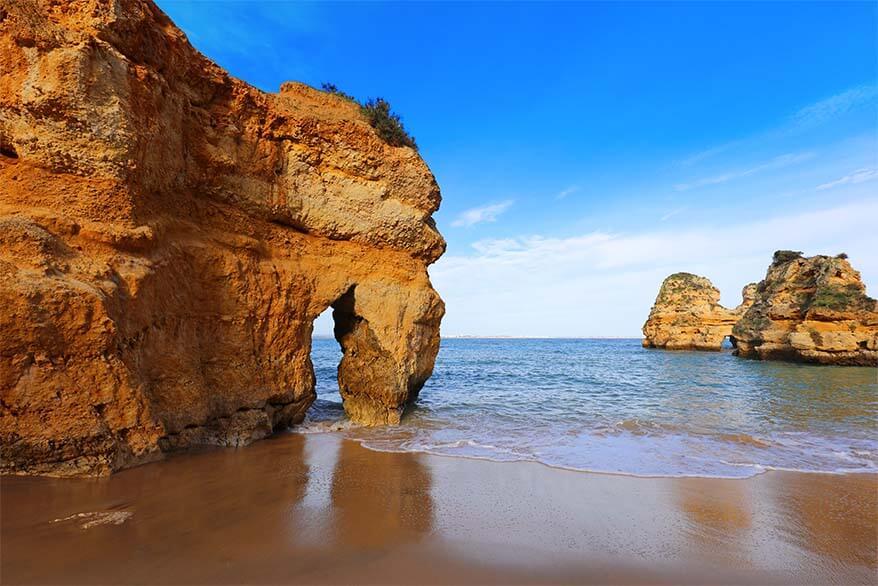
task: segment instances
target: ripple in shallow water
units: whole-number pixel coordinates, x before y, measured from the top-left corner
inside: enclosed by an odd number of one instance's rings
[[[415,451],[506,461],[533,460],[564,468],[653,476],[749,476],[770,468],[831,472],[878,472],[878,382],[875,368],[831,367],[743,360],[726,353],[671,352],[642,349],[638,340],[532,340],[444,339],[433,375],[401,425],[393,428],[360,428],[345,422],[335,379],[340,352],[334,339],[315,339],[312,355],[318,380],[318,399],[300,432],[338,431],[376,450]]]

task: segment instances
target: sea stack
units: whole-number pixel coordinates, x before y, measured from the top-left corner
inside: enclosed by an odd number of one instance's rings
[[[345,352],[337,374],[345,408],[353,420],[367,424],[394,424],[431,373],[439,345],[439,325],[445,309],[426,272],[446,247],[431,217],[441,202],[434,175],[413,148],[388,145],[352,101],[292,82],[270,95],[233,78],[191,46],[184,35],[151,1],[60,3],[20,0],[0,8],[0,357],[0,439],[3,473],[102,474],[162,457],[164,453],[198,444],[243,445],[301,420],[316,394],[310,351],[313,320],[328,307],[334,307],[336,337]]]
[[[878,366],[878,301],[867,296],[859,272],[853,269],[845,255],[803,257],[799,251],[777,251],[765,277],[758,285],[754,302],[733,329],[739,356],[766,359],[780,359],[824,364]]]
[[[689,273],[682,272],[671,275],[664,280],[643,330],[644,337],[641,344],[645,347],[678,350],[697,350],[720,351],[724,338],[731,335],[733,326],[752,302],[755,291],[755,284],[748,285],[742,292],[743,303],[734,309],[728,309],[719,304],[720,292],[707,278]]]

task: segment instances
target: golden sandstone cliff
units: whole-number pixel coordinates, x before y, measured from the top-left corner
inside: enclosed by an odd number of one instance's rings
[[[744,302],[735,311],[727,310],[718,304],[719,292],[707,279],[686,273],[678,273],[666,279],[643,330],[645,347],[677,349],[717,350],[725,336],[729,336],[739,356],[763,359],[776,359],[838,365],[878,365],[878,302],[868,297],[858,272],[852,268],[845,255],[804,257],[799,252],[777,251],[765,279],[744,289]]]
[[[845,255],[803,257],[799,252],[777,251],[763,281],[758,284],[755,301],[732,331],[737,341],[738,355],[766,359],[776,358],[824,364],[878,366],[878,301],[867,296],[859,273],[852,268]]]
[[[743,303],[732,311],[719,304],[720,292],[707,278],[688,273],[674,273],[665,279],[643,329],[643,347],[655,348],[720,351],[724,338],[731,335],[733,326],[753,301],[756,286],[752,283],[743,289]]]
[[[100,474],[162,457],[165,452],[199,444],[242,445],[301,420],[315,396],[310,350],[313,320],[328,307],[334,307],[335,334],[344,351],[337,377],[347,413],[356,421],[368,424],[395,423],[430,375],[438,349],[443,303],[432,287],[425,268],[444,252],[444,243],[431,218],[441,199],[434,177],[414,149],[386,145],[352,102],[292,82],[269,95],[233,78],[193,49],[173,23],[148,0],[5,0],[0,6],[0,399],[0,436],[3,473]]]

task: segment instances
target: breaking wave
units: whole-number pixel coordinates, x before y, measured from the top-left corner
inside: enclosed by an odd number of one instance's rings
[[[739,360],[727,354],[644,350],[636,340],[479,340],[443,340],[435,372],[399,426],[378,428],[354,426],[346,419],[333,377],[340,356],[334,340],[315,341],[313,356],[318,379],[318,399],[304,423],[295,430],[301,433],[338,432],[372,450],[406,451],[507,462],[530,461],[564,469],[643,476],[749,477],[772,469],[834,473],[878,472],[878,385],[873,368],[836,368]]]

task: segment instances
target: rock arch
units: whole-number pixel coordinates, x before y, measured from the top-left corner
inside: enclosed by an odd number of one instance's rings
[[[13,82],[0,87],[0,301],[0,472],[104,475],[196,444],[243,445],[301,420],[316,396],[309,353],[313,319],[335,304],[344,356],[339,372],[346,407],[354,420],[367,424],[395,423],[430,374],[437,353],[443,304],[428,278],[427,267],[443,253],[446,246],[432,218],[441,200],[436,180],[415,149],[387,144],[352,102],[301,84],[285,83],[278,94],[267,94],[232,77],[197,52],[153,2],[122,1],[109,7],[75,4],[56,16],[35,0],[9,4],[2,52]]]
[[[743,302],[735,309],[728,309],[719,304],[720,292],[707,278],[689,273],[675,273],[665,279],[643,329],[644,337],[642,343],[644,347],[677,350],[695,350],[720,351],[724,340],[732,335],[733,326],[753,302],[756,286],[750,283],[742,291]]]
[[[444,305],[432,289],[406,289],[393,282],[369,279],[349,286],[331,303],[335,338],[343,351],[337,374],[339,390],[347,415],[355,422],[367,425],[398,424],[406,406],[414,400],[430,374],[439,348],[439,323],[444,312]]]

